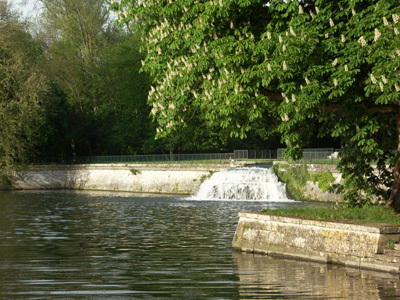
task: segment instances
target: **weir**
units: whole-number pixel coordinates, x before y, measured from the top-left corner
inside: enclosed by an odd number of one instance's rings
[[[200,200],[227,200],[250,201],[265,201],[278,202],[293,201],[286,196],[286,187],[284,183],[280,182],[269,166],[262,167],[256,166],[258,167],[246,167],[230,169],[214,173],[209,179],[203,182],[194,198]]]

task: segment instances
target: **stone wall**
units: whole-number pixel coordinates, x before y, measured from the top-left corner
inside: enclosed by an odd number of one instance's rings
[[[234,249],[250,252],[263,253],[270,255],[280,256],[321,262],[342,264],[347,266],[399,273],[400,267],[400,261],[383,255],[389,240],[399,241],[400,233],[400,227],[380,225],[363,225],[324,221],[311,220],[254,213],[239,213],[240,219],[232,243]]]
[[[19,189],[69,189],[92,190],[117,191],[139,192],[150,193],[162,193],[191,194],[195,192],[200,184],[202,178],[209,176],[213,172],[228,168],[227,164],[214,165],[212,164],[208,165],[160,164],[144,165],[138,164],[91,164],[89,165],[78,165],[68,166],[64,165],[56,166],[32,166],[23,170],[16,171],[11,179],[12,187]]]

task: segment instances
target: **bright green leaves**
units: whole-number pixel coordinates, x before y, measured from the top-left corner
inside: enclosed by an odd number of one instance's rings
[[[288,146],[287,154],[297,158],[302,147],[306,146],[318,122],[322,123],[320,135],[329,134],[342,140],[344,149],[342,169],[345,175],[354,170],[345,164],[352,165],[352,159],[359,154],[369,165],[378,156],[378,161],[385,160],[396,141],[393,124],[394,117],[390,113],[399,103],[400,84],[399,80],[400,60],[400,7],[395,0],[314,1],[264,1],[230,0],[192,1],[188,0],[164,1],[147,0],[136,5],[132,2],[121,2],[119,8],[128,9],[128,16],[135,15],[144,34],[147,54],[143,68],[154,76],[154,86],[149,95],[149,102],[153,107],[154,117],[159,125],[159,133],[167,135],[184,126],[194,115],[202,117],[209,126],[219,126],[228,131],[235,137],[242,137],[268,113],[281,121],[279,128],[282,139]],[[362,169],[359,174],[379,181],[362,162],[357,160]]]

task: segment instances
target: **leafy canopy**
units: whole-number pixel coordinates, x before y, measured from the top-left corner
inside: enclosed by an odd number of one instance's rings
[[[400,7],[397,0],[308,1],[256,0],[252,1],[240,0],[155,0],[135,1],[112,1],[111,8],[118,12],[120,21],[137,24],[144,36],[146,56],[142,67],[154,77],[154,85],[148,93],[154,119],[158,122],[158,136],[166,136],[183,127],[193,115],[202,115],[211,127],[217,125],[230,131],[232,136],[244,137],[258,119],[263,118],[266,111],[278,113],[281,119],[280,130],[282,139],[288,146],[287,154],[295,159],[301,156],[301,149],[309,143],[314,123],[309,120],[316,120],[321,123],[320,136],[329,135],[342,139],[342,171],[355,197],[376,195],[380,199],[387,199],[394,179],[390,168],[396,161],[392,151],[397,145],[396,119],[399,119]],[[377,165],[377,174],[371,166],[372,163]]]

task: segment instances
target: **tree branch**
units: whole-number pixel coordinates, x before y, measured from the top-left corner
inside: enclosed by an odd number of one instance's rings
[[[395,105],[391,104],[393,105],[387,105],[374,107],[366,108],[367,111],[373,113],[398,113],[399,109],[399,105]],[[332,112],[341,113],[344,109],[335,103],[331,103],[329,104],[323,105],[320,107],[320,111],[325,112]]]
[[[265,96],[272,100],[275,100],[280,101],[284,100],[284,99],[281,93],[266,89],[263,89],[259,92]]]

